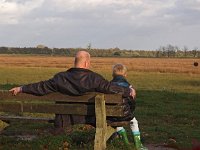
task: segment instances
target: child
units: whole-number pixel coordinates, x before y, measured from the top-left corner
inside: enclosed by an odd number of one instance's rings
[[[138,123],[136,119],[133,114],[133,113],[135,109],[135,102],[134,98],[130,97],[126,97],[128,98],[124,98],[125,106],[125,110],[129,111],[129,113],[126,118],[123,118],[123,120],[130,120],[130,128],[131,128],[134,139],[135,146],[137,150],[147,150],[147,148],[142,145],[140,138],[140,134],[138,126]],[[116,83],[118,85],[126,87],[130,87],[131,86],[126,79],[127,73],[127,69],[124,65],[120,64],[115,64],[113,68],[113,72],[112,76],[113,76],[112,82]],[[127,144],[129,143],[128,140],[125,129],[122,127],[117,127],[117,131],[122,137]],[[117,120],[119,120],[118,118]]]

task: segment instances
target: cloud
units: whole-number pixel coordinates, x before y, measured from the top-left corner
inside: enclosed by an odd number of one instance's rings
[[[173,0],[166,0],[163,4],[163,1],[155,0],[150,1],[148,0],[109,0],[105,1],[101,0],[89,0],[85,1],[71,0],[65,1],[67,0],[52,0],[48,3],[57,11],[55,13],[61,14],[65,14],[67,15],[62,17],[73,20],[76,22],[76,21],[80,20],[81,23],[83,21],[87,23],[88,20],[90,20],[89,23],[93,22],[100,22],[100,21],[105,25],[113,25],[113,24],[117,25],[124,24],[129,26],[130,25],[134,25],[134,27],[146,26],[150,26],[156,24],[165,19],[169,20],[172,17],[171,14],[165,14],[167,10],[175,8],[175,1]],[[148,20],[148,24],[146,23]],[[51,5],[54,4],[54,6]]]
[[[106,0],[108,1],[100,0],[88,0],[84,1],[74,0],[67,0],[69,1],[63,0],[52,0],[56,5],[57,6],[61,8],[68,8],[66,9],[70,10],[74,11],[72,10],[83,9],[91,9],[104,6],[113,5],[119,5],[123,7],[123,6],[133,2],[130,1],[132,0]]]
[[[93,0],[83,0],[85,1],[76,0],[0,0],[0,42],[9,44],[10,42],[22,45],[28,45],[32,43],[36,43],[40,41],[48,46],[63,47],[74,47],[88,44],[89,43],[97,47],[110,47],[135,48],[142,49],[147,48],[149,49],[158,47],[162,44],[179,43],[188,42],[186,43],[193,45],[196,40],[186,37],[182,38],[184,34],[192,36],[196,39],[199,32],[200,16],[200,0],[165,0],[164,2],[161,0]],[[5,34],[12,35],[12,39],[10,41],[11,36],[6,37]]]
[[[185,0],[178,0],[177,3],[177,5],[182,6],[182,8],[187,9],[196,10],[200,11],[200,0],[189,0],[191,1]]]
[[[15,0],[17,1],[11,0],[1,0],[0,3],[0,24],[15,24],[19,23],[19,21],[24,15],[28,15],[33,10],[36,8],[40,7],[44,0],[33,0],[23,1]]]

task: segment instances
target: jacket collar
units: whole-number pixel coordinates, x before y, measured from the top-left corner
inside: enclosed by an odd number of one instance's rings
[[[124,76],[118,75],[114,77],[112,81],[113,82],[127,82],[127,81]]]
[[[68,70],[69,71],[82,71],[93,72],[91,70],[83,68],[77,68],[73,67]]]

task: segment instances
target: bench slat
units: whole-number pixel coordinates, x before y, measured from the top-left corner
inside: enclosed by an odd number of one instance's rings
[[[47,118],[35,117],[31,117],[17,116],[0,116],[0,120],[5,121],[3,122],[8,122],[9,124],[9,122],[22,120],[23,122],[25,120],[26,121],[41,122],[45,122],[54,123],[54,118]]]
[[[13,102],[7,103],[9,102],[2,103],[1,101],[0,106],[0,112],[10,112],[17,113],[21,112],[40,113],[48,113],[65,114],[84,115],[95,115],[95,110],[94,105],[76,104],[46,104],[40,103],[42,104],[28,103],[17,103]],[[106,108],[106,112],[107,116],[124,116],[123,111],[123,106],[119,106],[107,105]]]
[[[85,95],[79,96],[70,96],[59,93],[52,93],[47,95],[41,96],[36,96],[29,94],[21,93],[16,96],[13,96],[10,92],[5,90],[3,92],[1,89],[0,94],[0,101],[8,100],[12,100],[29,101],[36,101],[34,100],[41,101],[52,101],[69,102],[81,102],[94,103],[95,101],[95,97],[98,93],[93,92],[84,94]],[[113,104],[122,103],[122,95],[120,94],[105,94],[105,100],[107,104]]]
[[[48,118],[36,117],[32,117],[16,116],[1,116],[0,114],[0,120],[7,122],[17,121],[19,120],[26,121],[41,122],[45,122],[54,123],[54,118]],[[107,122],[108,125],[114,127],[122,126],[126,126],[130,125],[130,121],[123,121],[119,122]]]
[[[107,124],[113,127],[126,126],[130,125],[130,121],[122,121],[120,122],[108,122]]]

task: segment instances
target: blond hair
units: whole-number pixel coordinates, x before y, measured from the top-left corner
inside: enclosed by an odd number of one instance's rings
[[[113,77],[119,75],[126,76],[127,72],[127,67],[125,65],[121,64],[115,64],[113,67],[113,75],[112,73]]]

